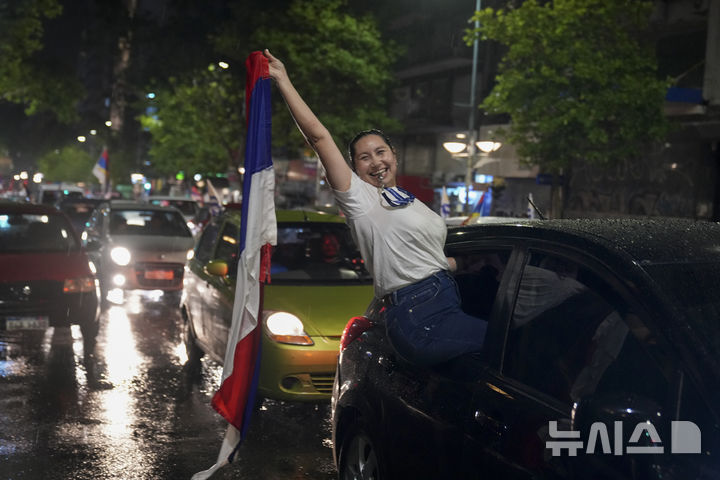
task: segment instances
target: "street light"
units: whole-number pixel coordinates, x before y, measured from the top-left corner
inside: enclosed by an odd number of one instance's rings
[[[474,163],[476,149],[475,140],[476,136],[475,127],[475,118],[476,102],[475,95],[477,74],[478,52],[478,36],[476,35],[473,42],[473,54],[470,91],[469,120],[468,133],[469,131],[468,154],[465,179],[466,191],[466,213],[469,215],[472,209],[470,202],[470,188],[472,180],[472,171]],[[481,9],[481,0],[476,0],[475,13]],[[475,32],[479,27],[479,21],[475,19],[474,26]]]
[[[466,171],[465,179],[466,195],[466,203],[465,208],[468,215],[471,213],[472,207],[470,200],[470,189],[472,182],[472,173],[475,162],[476,152],[476,147],[486,153],[496,150],[501,146],[498,142],[496,147],[493,149],[495,142],[476,142],[475,118],[476,102],[475,94],[477,77],[478,49],[478,37],[476,36],[473,42],[473,53],[471,77],[470,93],[468,130],[469,136],[467,144],[458,142],[447,142],[443,143],[443,147],[453,155],[458,154],[467,148]],[[481,0],[476,0],[475,11],[480,11],[481,7]],[[475,19],[474,26],[476,32],[479,27],[479,21]],[[488,143],[492,144],[489,151],[485,151]]]
[[[476,145],[478,149],[487,154],[498,150],[502,145],[500,142],[488,141],[477,141]]]
[[[448,141],[450,142],[445,142],[444,141],[443,146],[449,153],[453,154],[457,154],[461,152],[465,149],[467,145],[464,143],[452,141]]]

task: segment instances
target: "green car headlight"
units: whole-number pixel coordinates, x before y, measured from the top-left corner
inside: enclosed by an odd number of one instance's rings
[[[302,321],[296,316],[287,312],[274,312],[267,316],[265,322],[266,328],[270,338],[277,342],[298,345],[313,345],[314,343],[310,337],[305,333]]]

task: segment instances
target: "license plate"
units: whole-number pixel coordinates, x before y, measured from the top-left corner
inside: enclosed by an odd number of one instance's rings
[[[22,317],[6,317],[6,330],[32,329],[47,329],[49,326],[49,320],[47,316],[24,316]]]
[[[174,277],[172,270],[145,270],[145,278],[151,280],[172,280]]]

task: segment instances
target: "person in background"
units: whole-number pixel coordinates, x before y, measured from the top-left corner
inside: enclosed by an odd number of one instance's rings
[[[319,157],[334,195],[343,212],[366,265],[374,280],[375,295],[383,300],[387,308],[386,320],[388,336],[398,354],[407,361],[422,366],[438,365],[468,353],[482,350],[487,328],[487,321],[465,314],[461,309],[457,285],[449,272],[456,268],[455,261],[446,257],[443,249],[447,231],[443,219],[407,191],[397,186],[396,179],[398,162],[395,149],[387,136],[377,129],[359,132],[349,144],[350,163],[346,162],[330,133],[308,106],[294,87],[282,62],[265,49],[269,65],[269,75],[275,82],[301,132]]]

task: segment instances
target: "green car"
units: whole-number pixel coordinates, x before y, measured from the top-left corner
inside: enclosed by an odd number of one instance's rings
[[[271,282],[264,287],[261,321],[263,333],[261,367],[258,396],[280,400],[307,401],[329,400],[331,393],[341,334],[349,319],[364,313],[373,296],[372,282],[343,218],[332,214],[300,210],[278,210],[276,214],[278,234],[271,260]],[[217,362],[223,364],[233,308],[238,257],[238,242],[241,219],[240,209],[228,208],[205,227],[196,244],[193,258],[188,262],[184,283],[183,308],[185,340],[190,361],[196,361],[205,353]]]

